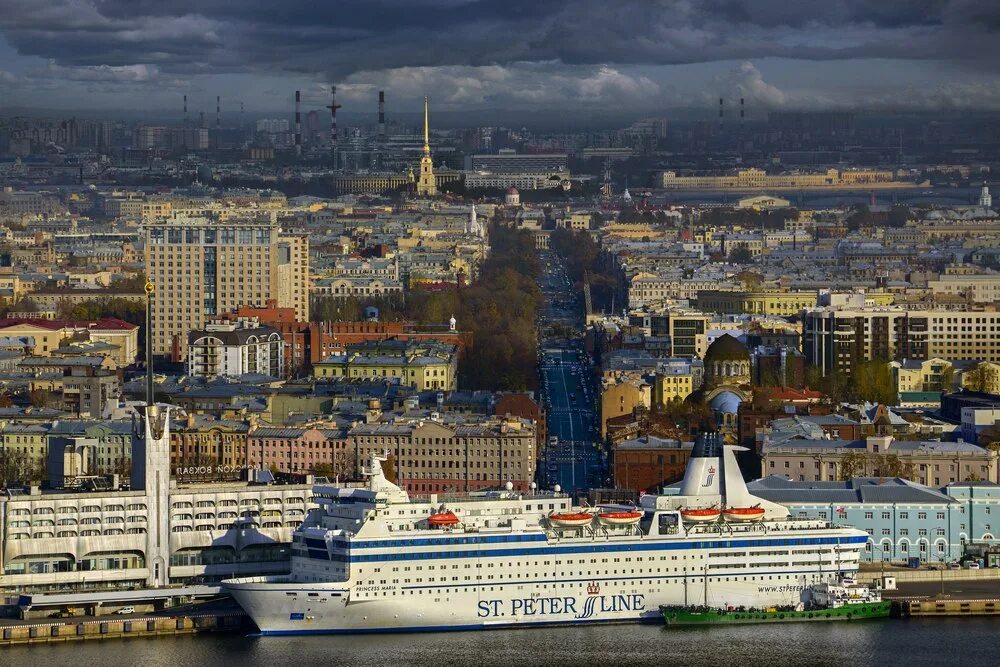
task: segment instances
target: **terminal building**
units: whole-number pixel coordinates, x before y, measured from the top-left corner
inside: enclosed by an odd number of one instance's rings
[[[0,500],[0,590],[24,592],[57,590],[156,587],[185,582],[198,577],[211,581],[242,574],[263,574],[287,571],[290,535],[312,508],[311,485],[252,485],[244,483],[179,484],[170,478],[170,448],[169,407],[160,405],[149,408],[143,437],[133,437],[131,490],[97,490],[90,492],[39,492],[35,489],[17,496],[8,491]]]
[[[756,496],[787,506],[793,517],[825,520],[853,526],[866,531],[871,536],[861,558],[870,561],[906,561],[915,557],[924,562],[945,562],[959,559],[971,545],[995,546],[1000,529],[1000,486],[992,482],[958,482],[935,488],[899,478],[861,477],[846,481],[798,481],[772,475],[748,484],[748,489]]]

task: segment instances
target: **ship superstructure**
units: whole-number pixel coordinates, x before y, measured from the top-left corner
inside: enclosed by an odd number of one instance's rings
[[[696,442],[679,495],[644,495],[637,506],[576,507],[561,493],[520,494],[506,491],[413,498],[383,476],[380,457],[371,457],[365,488],[314,487],[314,497],[319,506],[294,533],[290,575],[231,579],[224,584],[265,634],[336,633],[475,629],[550,624],[659,620],[660,604],[744,605],[796,604],[812,584],[836,582],[855,573],[868,534],[849,527],[836,527],[822,521],[790,519],[787,508],[750,495],[738,469],[733,447],[725,447],[717,434],[705,434]]]

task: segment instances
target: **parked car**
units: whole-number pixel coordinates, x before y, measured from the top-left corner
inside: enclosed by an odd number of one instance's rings
[[[133,614],[137,612],[134,606],[128,606],[118,609],[114,614],[122,615]]]
[[[953,569],[958,569],[962,566],[961,565],[958,561],[952,561],[948,563],[948,568]]]
[[[977,570],[981,568],[979,562],[975,561],[970,561],[965,564],[965,565],[967,569],[973,569]]]

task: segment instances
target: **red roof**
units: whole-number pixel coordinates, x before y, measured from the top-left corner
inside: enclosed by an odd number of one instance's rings
[[[138,328],[137,326],[119,319],[110,317],[92,321],[81,321],[35,318],[10,318],[0,319],[0,329],[27,324],[54,331],[67,328],[80,329],[119,330],[127,331]]]
[[[792,402],[797,401],[818,401],[824,398],[823,392],[809,389],[798,389],[787,387],[783,388],[771,387],[766,390],[768,396],[771,400]]]

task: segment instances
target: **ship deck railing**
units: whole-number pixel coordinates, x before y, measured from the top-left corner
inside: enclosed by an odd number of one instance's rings
[[[497,492],[455,492],[432,494],[409,494],[410,503],[426,503],[424,504],[455,502],[494,502],[500,500],[543,500],[564,499],[570,497],[566,494],[550,492],[536,493],[522,493],[511,491],[501,491]]]

